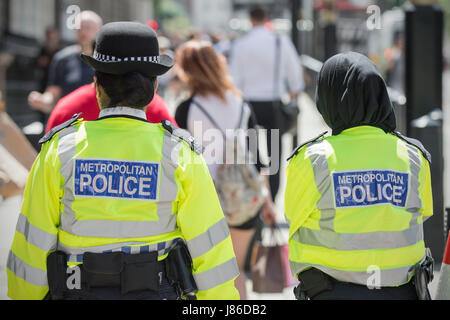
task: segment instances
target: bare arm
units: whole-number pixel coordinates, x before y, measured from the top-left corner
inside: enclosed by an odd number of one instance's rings
[[[40,93],[36,91],[31,92],[28,97],[28,101],[29,105],[32,109],[41,111],[48,114],[52,111],[56,103],[61,96],[62,92],[61,88],[58,86],[49,86],[44,93]]]
[[[269,226],[273,226],[276,222],[276,212],[273,201],[272,202],[272,197],[270,193],[270,189],[269,180],[267,175],[263,175],[265,184],[268,190],[269,190],[269,194],[266,199],[266,200],[263,205],[261,213],[264,223]]]

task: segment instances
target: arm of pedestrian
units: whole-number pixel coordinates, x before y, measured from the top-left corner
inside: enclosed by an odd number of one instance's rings
[[[282,53],[284,73],[286,77],[289,90],[298,94],[302,92],[305,88],[305,84],[303,72],[303,69],[300,58],[294,46],[291,41],[287,38],[283,37],[282,43],[284,48],[283,47]]]
[[[49,86],[44,93],[41,93],[34,91],[31,92],[28,97],[28,103],[32,109],[41,111],[47,114],[51,113],[56,103],[59,99],[61,95],[61,88],[58,86]]]
[[[244,58],[246,57],[245,56],[244,52],[239,52],[239,44],[235,44],[232,49],[232,57],[230,61],[229,62],[229,68],[230,74],[236,87],[240,89],[241,90],[243,90],[244,86],[245,63]],[[240,54],[236,54],[238,51],[239,53]]]
[[[264,181],[269,194],[268,195],[262,207],[261,215],[264,222],[267,226],[269,226],[273,227],[276,223],[277,214],[276,211],[272,198],[270,191],[270,187],[269,180],[267,175],[263,175]]]
[[[55,85],[53,86],[49,86],[46,90],[46,91],[43,95],[43,102],[42,111],[45,113],[49,114],[53,109],[57,102],[61,97],[62,93],[62,91],[61,87]]]
[[[289,94],[291,100],[294,100],[298,98],[299,94],[300,93],[290,91]]]

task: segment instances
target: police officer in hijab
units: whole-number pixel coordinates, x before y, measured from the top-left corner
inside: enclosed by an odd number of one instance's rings
[[[312,299],[430,299],[427,285],[432,279],[432,260],[424,244],[423,233],[423,222],[433,215],[430,170],[431,157],[419,141],[405,137],[396,132],[396,120],[384,81],[373,63],[366,57],[358,53],[351,52],[337,55],[326,61],[319,75],[317,91],[317,108],[332,131],[331,136],[325,137],[326,133],[298,147],[289,159],[285,200],[286,216],[290,223],[289,254],[292,272],[298,277],[300,284],[294,291],[299,300]]]

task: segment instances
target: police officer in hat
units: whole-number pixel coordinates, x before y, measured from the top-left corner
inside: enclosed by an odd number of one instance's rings
[[[433,214],[430,172],[430,156],[419,141],[405,137],[395,131],[396,121],[385,83],[373,63],[361,54],[350,52],[332,57],[324,65],[319,75],[317,93],[317,108],[332,131],[332,135],[324,138],[326,133],[298,147],[290,158],[287,174],[287,187],[285,197],[286,216],[290,223],[289,255],[292,273],[299,277],[300,285],[294,290],[298,299],[430,299],[427,285],[432,279],[432,259],[424,245],[423,222]]]
[[[228,228],[206,165],[201,155],[202,149],[188,133],[165,121],[161,124],[152,124],[146,121],[145,108],[152,99],[157,87],[156,77],[165,73],[172,67],[173,61],[168,55],[160,55],[156,33],[146,25],[133,22],[115,22],[104,25],[98,35],[93,56],[81,55],[84,61],[95,69],[95,82],[97,97],[101,111],[97,121],[83,122],[79,114],[69,121],[53,129],[41,139],[42,149],[30,173],[14,239],[7,262],[8,294],[11,299],[135,299],[238,299],[239,295],[234,285],[238,270]]]

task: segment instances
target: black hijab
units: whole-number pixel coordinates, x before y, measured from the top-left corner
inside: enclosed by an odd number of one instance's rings
[[[366,56],[353,52],[339,54],[331,58],[325,62],[319,76],[316,97],[317,107],[328,126],[333,129],[333,135],[336,135],[349,128],[358,126],[367,125],[377,127],[382,129],[386,132],[391,132],[395,130],[396,126],[396,120],[392,105],[387,91],[386,84],[373,63]]]

